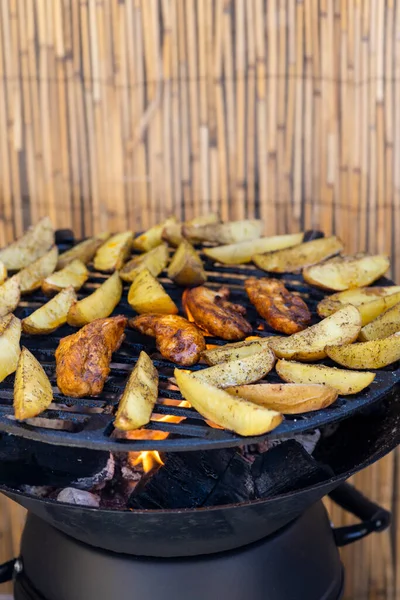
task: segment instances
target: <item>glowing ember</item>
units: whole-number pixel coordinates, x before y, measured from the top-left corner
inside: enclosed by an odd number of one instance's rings
[[[265,324],[261,323],[257,326],[257,330],[264,331],[265,327],[264,329],[264,325]]]

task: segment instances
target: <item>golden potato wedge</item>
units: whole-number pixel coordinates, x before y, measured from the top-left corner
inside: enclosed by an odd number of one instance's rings
[[[0,261],[0,284],[2,284],[7,278],[7,270],[4,264]]]
[[[178,285],[186,287],[191,287],[201,285],[207,280],[207,276],[204,270],[203,263],[195,249],[187,240],[183,240],[176,251],[167,270],[168,277]]]
[[[385,338],[399,331],[400,331],[400,299],[399,302],[365,326],[360,330],[359,339],[363,341],[367,341],[381,339]]]
[[[133,282],[138,273],[145,268],[156,278],[165,268],[168,262],[169,254],[167,245],[163,243],[148,252],[142,254],[134,257],[125,264],[119,272],[121,279],[127,282]]]
[[[219,388],[224,388],[232,386],[243,385],[258,381],[271,371],[275,363],[275,355],[267,346],[264,349],[256,353],[246,357],[215,365],[195,372],[195,376],[208,383]]]
[[[295,273],[300,272],[303,268],[312,265],[337,254],[343,250],[343,243],[335,236],[314,240],[300,244],[294,247],[264,254],[256,254],[251,258],[257,267],[268,272],[286,273],[284,272]]]
[[[275,353],[280,358],[295,359],[309,361],[314,361],[324,358],[326,355],[325,347],[329,345],[353,342],[357,337],[361,329],[361,317],[357,308],[351,305],[347,305],[335,313],[316,324],[298,333],[296,333],[286,338],[281,337],[279,340],[271,340],[270,346]]]
[[[324,298],[317,306],[317,312],[322,317],[329,316],[347,304],[351,304],[357,307],[361,315],[362,325],[366,325],[378,317],[382,313],[396,304],[400,301],[400,291],[387,295],[368,295],[363,292],[357,298],[356,294],[351,295],[350,292],[357,292],[357,289],[354,289]],[[391,289],[389,288],[370,288],[373,289]],[[371,299],[362,302],[366,297]],[[358,288],[361,290],[369,288]]]
[[[390,265],[389,258],[385,255],[369,255],[359,256],[345,256],[319,264],[305,268],[302,274],[306,282],[321,288],[329,290],[341,291],[368,285],[380,278],[388,269]]]
[[[269,346],[270,341],[274,336],[264,338],[260,338],[233,343],[206,350],[201,353],[201,357],[205,360],[206,363],[212,366],[218,364],[244,358],[259,352]]]
[[[161,284],[151,274],[147,269],[143,269],[137,276],[130,287],[128,295],[128,302],[136,312],[140,314],[145,313],[178,314],[178,309],[173,301],[165,291]]]
[[[48,302],[29,315],[28,317],[22,320],[22,329],[24,333],[31,334],[38,334],[51,333],[67,322],[67,315],[71,307],[77,300],[74,288],[71,286],[61,291]]]
[[[304,233],[298,233],[296,234],[281,235],[269,237],[263,237],[235,244],[231,244],[204,249],[204,253],[210,258],[221,263],[228,264],[241,264],[250,262],[255,254],[270,252],[279,250],[295,246],[302,243]]]
[[[286,382],[304,384],[322,384],[334,389],[341,395],[348,395],[357,394],[370,385],[375,378],[375,373],[354,371],[321,365],[312,365],[291,361],[279,360],[276,365],[276,371],[280,377]]]
[[[133,241],[133,231],[126,231],[114,235],[104,242],[96,252],[93,263],[96,270],[100,271],[109,272],[121,269],[127,257],[131,250]]]
[[[226,391],[232,395],[236,395],[262,406],[286,414],[300,414],[320,410],[329,406],[334,403],[338,396],[338,392],[329,386],[317,384],[304,384],[287,383],[283,384],[265,384],[243,385],[227,388]]]
[[[75,260],[79,260],[85,264],[90,263],[99,247],[111,236],[110,232],[102,232],[77,244],[70,249],[59,256],[57,266],[57,270],[65,268],[70,263]]]
[[[0,319],[0,382],[16,370],[20,353],[21,321],[12,314],[8,314]]]
[[[28,293],[40,288],[42,281],[51,274],[53,273],[56,267],[58,258],[58,250],[55,245],[51,250],[32,263],[27,267],[23,269],[13,276],[18,282],[20,288],[21,294]]]
[[[263,222],[260,220],[243,220],[241,221],[235,221],[224,223],[215,223],[203,225],[191,225],[185,224],[183,227],[183,234],[186,239],[194,241],[195,240],[219,243],[220,244],[232,244],[248,240],[252,240],[261,236],[263,228]]]
[[[89,277],[89,273],[84,263],[78,259],[75,259],[62,269],[54,273],[43,280],[41,288],[44,294],[51,295],[71,286],[76,292],[82,287]]]
[[[18,280],[13,277],[4,282],[0,287],[0,318],[14,311],[18,304],[20,300],[20,289],[19,285]]]
[[[351,369],[377,369],[382,368],[395,362],[400,359],[400,332],[396,332],[388,337],[354,344],[336,345],[330,345],[326,347],[326,353],[334,362]]]
[[[211,214],[198,217],[186,222],[187,223],[182,223],[177,221],[173,222],[171,221],[165,225],[162,234],[162,239],[169,243],[171,245],[177,247],[181,243],[184,238],[183,236],[182,229],[184,225],[194,226],[207,225],[205,224],[218,223],[220,220],[217,214]],[[192,238],[192,241],[198,241],[196,240]]]
[[[16,271],[25,268],[42,256],[49,250],[54,243],[54,230],[51,222],[49,218],[45,217],[38,222],[35,226],[30,227],[24,235],[0,251],[0,260],[9,271]]]
[[[28,349],[23,347],[19,358],[14,385],[14,399],[13,403],[15,416],[17,420],[23,420],[35,417],[47,409],[53,400],[53,392],[51,384],[43,368],[38,361]]]
[[[117,272],[115,272],[101,285],[91,294],[79,301],[74,303],[69,310],[67,317],[67,321],[69,325],[80,327],[89,323],[97,319],[108,317],[113,311],[118,304],[121,298],[123,289],[122,283]]]
[[[160,224],[154,226],[134,239],[133,244],[133,248],[142,252],[147,252],[151,250],[161,244],[163,240],[162,236],[164,228],[169,226],[169,224],[176,224],[177,222],[176,217],[170,217]]]
[[[115,428],[126,431],[137,429],[149,423],[153,409],[158,397],[158,372],[148,355],[142,351],[136,364],[129,378],[119,404],[114,423]]]
[[[183,397],[203,416],[221,427],[234,431],[243,436],[254,436],[266,433],[276,428],[282,422],[283,417],[279,412],[273,411],[239,397],[232,395],[201,380],[193,374],[175,368],[174,375]]]

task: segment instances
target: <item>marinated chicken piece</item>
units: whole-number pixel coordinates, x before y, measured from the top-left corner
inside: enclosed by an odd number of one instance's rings
[[[105,382],[110,370],[110,364],[112,353],[118,349],[123,341],[127,318],[121,315],[113,317],[94,320],[85,326],[76,333],[61,339],[55,354],[57,385],[60,391],[65,395],[75,397],[93,396],[101,393]]]
[[[311,321],[311,314],[305,302],[299,297],[288,291],[282,282],[276,279],[270,278],[259,278],[251,277],[245,281],[245,288],[251,302],[255,307],[260,316],[262,316],[273,329],[288,334],[292,334],[301,331],[307,327]]]
[[[129,325],[133,328],[144,334],[155,337],[157,347],[163,357],[168,359],[180,365],[189,366],[198,362],[201,352],[205,350],[206,346],[203,334],[195,325],[184,318],[176,315],[150,314],[144,314],[129,320]]]
[[[186,310],[190,314],[197,325],[211,334],[226,340],[234,341],[243,339],[252,332],[252,327],[248,321],[243,316],[246,312],[245,308],[241,306],[228,301],[230,290],[226,287],[221,287],[219,291],[214,291],[203,286],[185,290],[183,297],[183,302]]]

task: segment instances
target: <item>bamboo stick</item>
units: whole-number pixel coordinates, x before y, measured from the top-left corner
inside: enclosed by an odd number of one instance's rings
[[[255,5],[254,0],[247,0],[246,5],[246,22],[247,44],[248,57],[247,76],[247,88],[246,145],[245,149],[246,159],[247,216],[254,217],[256,213],[255,183],[256,165],[256,159],[255,155],[256,143],[255,103],[256,101],[256,56],[255,41],[253,31],[254,15]]]

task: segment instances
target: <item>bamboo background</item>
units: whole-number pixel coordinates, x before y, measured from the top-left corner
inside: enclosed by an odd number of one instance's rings
[[[183,218],[218,210],[224,219],[262,216],[266,235],[313,227],[340,234],[350,252],[363,249],[390,253],[394,272],[400,282],[400,257],[395,254],[395,242],[400,230],[400,3],[392,0],[0,0],[0,246],[20,235],[25,227],[48,213],[57,227],[72,227],[78,237],[102,230],[143,229],[172,213]],[[374,535],[342,552],[348,570],[346,599],[400,598],[400,528],[395,525],[390,533]],[[355,478],[357,484],[368,495],[399,514],[397,454],[393,454]],[[0,560],[6,560],[16,551],[23,513],[1,498],[0,531]],[[337,526],[349,518],[332,506],[331,515]]]

